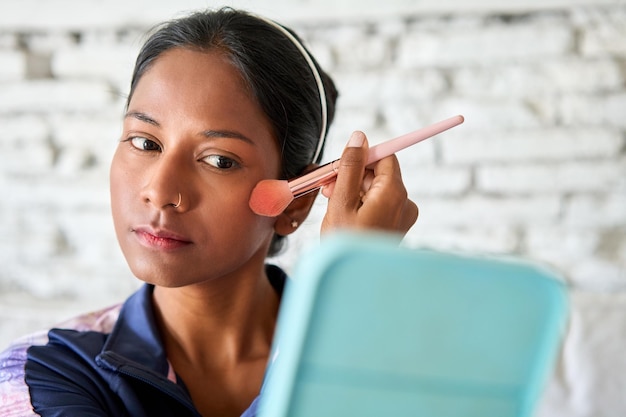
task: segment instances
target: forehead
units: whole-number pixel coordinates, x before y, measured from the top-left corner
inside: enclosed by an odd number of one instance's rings
[[[159,55],[138,81],[129,103],[129,111],[148,112],[157,116],[184,119],[185,123],[195,122],[212,125],[219,124],[229,124],[230,128],[256,131],[262,134],[267,134],[275,140],[272,124],[255,97],[251,92],[237,68],[231,63],[224,53],[218,50],[212,50],[207,52],[181,48],[174,48]]]
[[[128,114],[147,114],[158,126],[163,137],[177,138],[206,136],[207,131],[235,132],[237,135],[248,138],[263,154],[259,156],[279,166],[280,160],[278,142],[271,122],[246,85],[237,69],[222,52],[215,50],[204,52],[180,48],[174,48],[163,53],[157,58],[138,81],[128,106]]]
[[[132,94],[129,106],[137,94],[156,93],[168,93],[177,92],[172,98],[179,97],[189,101],[202,101],[201,98],[223,95],[230,95],[233,99],[244,100],[249,105],[258,105],[237,68],[232,64],[224,53],[216,49],[208,51],[201,51],[178,47],[163,52],[156,57],[139,79]]]

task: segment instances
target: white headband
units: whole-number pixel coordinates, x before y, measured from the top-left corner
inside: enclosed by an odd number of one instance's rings
[[[320,155],[325,139],[327,124],[327,107],[325,89],[320,74],[311,57],[300,41],[281,25],[267,18],[257,15],[256,17],[281,31],[296,46],[303,56],[308,64],[315,79],[319,94],[322,113],[322,126],[317,148],[313,158],[311,162],[315,162]]]

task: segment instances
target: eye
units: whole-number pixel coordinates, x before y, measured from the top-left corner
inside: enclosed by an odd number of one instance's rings
[[[232,159],[221,155],[210,155],[202,159],[203,161],[212,166],[222,170],[226,170],[233,169],[239,167],[238,163]]]
[[[161,147],[154,141],[143,137],[134,137],[130,139],[131,145],[140,150],[149,151],[160,151]]]

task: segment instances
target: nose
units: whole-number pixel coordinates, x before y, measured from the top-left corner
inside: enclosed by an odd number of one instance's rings
[[[181,210],[188,205],[188,201],[184,201],[190,196],[183,188],[185,168],[181,158],[173,155],[167,156],[162,154],[146,171],[146,180],[141,192],[141,197],[144,202],[160,209],[171,207],[177,210]]]

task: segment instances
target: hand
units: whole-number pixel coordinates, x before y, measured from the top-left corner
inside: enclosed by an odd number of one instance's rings
[[[322,193],[329,198],[327,212],[322,223],[322,233],[337,229],[372,229],[400,233],[404,235],[416,221],[418,216],[418,206],[407,197],[407,192],[402,180],[399,164],[395,155],[385,158],[365,168],[368,149],[367,139],[363,133],[358,131],[353,133],[348,144],[343,153],[336,181],[323,188]]]

